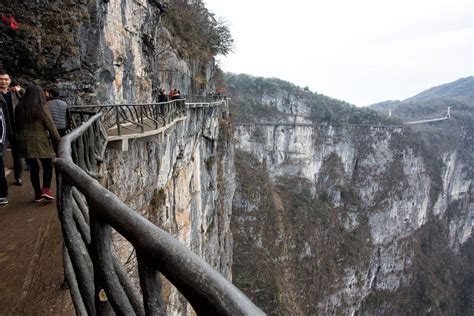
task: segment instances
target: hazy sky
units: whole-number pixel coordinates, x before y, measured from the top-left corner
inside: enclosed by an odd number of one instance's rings
[[[473,74],[473,8],[471,0],[303,0],[282,1],[278,0],[204,0],[209,10],[227,21],[235,42],[235,52],[226,57],[219,57],[221,67],[226,71],[283,79],[303,87],[308,85],[311,90],[361,106],[391,99],[405,99],[433,86],[453,81]]]

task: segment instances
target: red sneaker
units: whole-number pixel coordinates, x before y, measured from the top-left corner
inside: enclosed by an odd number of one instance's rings
[[[42,191],[41,197],[47,200],[54,200],[54,197],[52,193],[49,188],[43,188]]]

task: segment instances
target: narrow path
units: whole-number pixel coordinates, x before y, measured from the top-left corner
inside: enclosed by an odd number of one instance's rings
[[[14,186],[12,172],[8,176],[9,189],[8,204],[0,207],[0,315],[75,315],[69,292],[61,288],[63,280],[62,251],[62,237],[55,202],[33,203],[34,194],[29,179],[29,171],[24,171],[24,185],[20,187]],[[7,166],[11,167],[11,160],[7,159]]]

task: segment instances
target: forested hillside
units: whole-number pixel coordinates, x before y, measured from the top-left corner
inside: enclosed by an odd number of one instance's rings
[[[431,99],[424,98],[423,102],[386,102],[375,107],[378,112],[353,106],[280,80],[228,74],[226,78],[231,99],[235,129],[237,186],[233,204],[232,229],[234,240],[233,278],[237,285],[270,315],[348,315],[471,315],[474,310],[473,292],[474,284],[472,221],[474,214],[474,197],[473,172],[474,140],[472,104],[449,93],[449,98]],[[451,106],[452,119],[434,123],[415,125],[402,125],[405,121],[444,116],[447,106]],[[388,108],[392,109],[393,118],[388,118]]]
[[[396,123],[395,121],[387,119],[385,115],[380,115],[373,110],[362,108],[358,108],[354,105],[317,93],[312,92],[307,88],[302,88],[286,81],[274,78],[268,78],[256,77],[244,74],[236,74],[226,73],[225,78],[228,94],[232,99],[233,104],[232,113],[236,121],[243,122],[266,121],[275,122],[273,121],[284,120],[293,115],[297,114],[298,105],[304,105],[306,113],[299,113],[312,122],[319,123],[323,122],[338,123],[373,124]]]

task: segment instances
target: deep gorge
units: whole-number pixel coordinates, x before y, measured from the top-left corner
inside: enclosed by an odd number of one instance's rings
[[[474,245],[472,235],[474,208],[474,142],[473,101],[445,100],[428,103],[400,104],[398,118],[386,118],[382,104],[376,110],[362,109],[277,79],[258,78],[246,75],[222,74],[214,59],[216,52],[203,40],[194,46],[186,39],[173,7],[201,1],[169,1],[170,11],[161,12],[157,1],[137,0],[95,1],[37,1],[31,5],[18,0],[0,4],[2,11],[13,12],[20,26],[19,30],[2,30],[0,65],[10,71],[16,80],[57,86],[70,104],[135,103],[156,101],[159,88],[179,88],[186,95],[209,93],[225,85],[230,101],[230,108],[188,109],[187,118],[162,135],[130,142],[128,151],[109,149],[106,154],[103,184],[129,206],[172,234],[234,283],[269,315],[349,314],[354,315],[406,314],[468,315],[473,313]],[[456,114],[453,120],[420,128],[405,128],[402,123],[406,117],[440,112],[448,104]],[[163,290],[168,314],[190,315],[194,311],[167,282]],[[128,244],[115,235],[115,246],[130,274],[136,278],[134,252]],[[62,14],[63,7],[68,7],[68,14]]]

